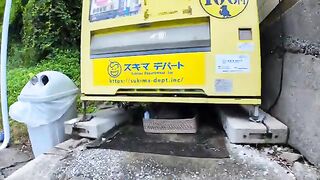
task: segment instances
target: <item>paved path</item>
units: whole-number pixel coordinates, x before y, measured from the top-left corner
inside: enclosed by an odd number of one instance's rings
[[[7,148],[9,149],[1,150],[0,153],[0,180],[5,178],[12,174],[13,172],[17,170],[23,166],[28,162],[32,160],[32,155],[29,153],[23,152],[16,148]]]
[[[10,176],[7,180],[18,180],[22,179],[26,180],[43,179],[41,180],[52,179],[110,179],[114,180],[121,179],[219,179],[223,180],[252,179],[280,180],[284,179],[288,180],[296,178],[293,171],[287,167],[283,166],[276,161],[271,159],[267,154],[249,146],[232,145],[228,144],[228,150],[230,153],[230,158],[220,159],[191,158],[161,155],[137,153],[99,149],[86,149],[84,144],[88,141],[84,139],[82,140],[70,140],[58,146],[50,152],[40,156],[23,167]],[[299,176],[298,180],[306,179],[317,180],[318,176],[315,171],[303,174],[306,170],[302,168],[302,172]]]

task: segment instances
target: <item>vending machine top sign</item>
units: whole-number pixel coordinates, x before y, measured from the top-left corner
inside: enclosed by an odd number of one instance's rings
[[[91,0],[90,19],[90,21],[97,21],[107,19],[111,19],[119,17],[130,16],[135,15],[139,13],[141,9],[141,4],[140,0]]]

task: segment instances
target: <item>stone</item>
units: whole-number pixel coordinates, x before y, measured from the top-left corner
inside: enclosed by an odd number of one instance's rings
[[[292,170],[297,180],[319,180],[320,178],[320,174],[314,169],[306,165],[299,162],[295,162],[293,165]]]
[[[283,13],[281,21],[279,21],[279,13],[274,14],[267,17],[265,25],[261,30],[263,48],[262,51],[262,100],[264,109],[269,110],[279,93],[282,62],[284,59],[282,94],[276,106],[272,109],[271,114],[289,127],[290,131],[288,144],[298,150],[309,162],[320,167],[320,130],[319,116],[320,106],[320,96],[319,92],[320,86],[320,60],[316,53],[308,53],[308,48],[313,46],[313,44],[319,44],[320,40],[319,28],[320,22],[319,13],[320,5],[318,0],[299,0],[297,4],[288,9]],[[282,42],[289,38],[299,41],[302,48],[298,51],[282,51]],[[283,38],[281,38],[281,32],[284,32]],[[279,9],[273,11],[278,13]],[[268,53],[271,51],[275,52],[272,54]],[[295,48],[299,46],[293,44]]]
[[[93,114],[93,118],[89,121],[83,122],[78,122],[80,121],[82,117],[65,122],[65,133],[69,135],[78,134],[80,137],[97,139],[98,138],[103,134],[107,132],[116,126],[119,126],[124,123],[128,121],[129,121],[129,117],[125,110],[117,108],[109,108],[111,109],[107,109],[101,110]]]
[[[16,164],[23,162],[29,161],[31,159],[30,155],[27,154],[22,152],[17,149],[13,148],[6,148],[8,149],[1,150],[0,153],[0,170],[6,168],[11,167],[9,166],[14,166]]]
[[[286,161],[292,164],[296,161],[297,161],[302,158],[302,155],[300,154],[288,152],[282,152],[280,155],[280,157],[281,159]]]
[[[54,148],[52,149],[48,152],[38,156],[38,157],[16,171],[6,179],[11,180],[18,180],[23,179],[27,180],[40,179],[44,180],[48,179],[48,180],[52,179],[52,175],[54,172],[56,165],[64,158],[75,149],[73,147],[74,145],[84,141],[83,139],[79,140],[76,140],[70,139],[58,145]],[[80,145],[80,146],[76,148],[79,148],[84,145]]]
[[[269,14],[279,3],[279,0],[266,0],[268,1],[262,0],[258,0],[259,14],[259,18],[261,23]]]
[[[265,179],[270,180],[283,179],[294,180],[294,176],[287,173],[287,169],[281,166],[267,157],[256,149],[249,146],[234,145],[227,143],[227,147],[233,158],[216,159],[206,158],[196,158],[172,156],[130,152],[100,149],[86,149],[82,150],[84,140],[69,140],[54,148],[51,152],[39,156],[34,160],[30,162],[10,176],[9,175],[8,180],[18,180],[22,179],[26,180],[43,179],[41,180],[60,179],[73,179],[77,180],[98,179]],[[75,150],[71,148],[78,146]],[[245,151],[246,156],[242,155]]]
[[[265,114],[266,118],[265,119],[265,124],[267,125],[270,132],[270,136],[267,136],[267,127],[263,124],[249,121],[249,113],[244,110],[240,107],[237,106],[233,107],[229,107],[227,108],[219,108],[219,111],[223,127],[231,143],[240,144],[285,144],[287,141],[288,132],[288,128],[282,123],[273,117],[265,113],[260,109],[261,113]]]
[[[7,177],[17,170],[32,159],[33,158],[31,154],[23,152],[15,148],[8,148],[0,151],[0,180],[1,180]]]

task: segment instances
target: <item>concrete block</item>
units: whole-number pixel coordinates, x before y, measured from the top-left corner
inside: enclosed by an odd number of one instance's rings
[[[99,138],[102,134],[107,132],[116,126],[119,126],[130,119],[126,112],[122,109],[115,108],[111,108],[109,109],[103,110],[98,112],[93,115],[95,117],[91,120],[86,122],[79,122],[81,118],[73,119],[69,121],[65,122],[65,130],[66,134],[70,135],[74,135],[74,134],[87,138]]]
[[[248,113],[240,107],[225,107],[219,109],[221,120],[226,133],[231,143],[242,144],[282,144],[287,142],[287,136],[288,130],[286,126],[282,123],[276,119],[269,115],[266,115],[265,123],[267,124],[270,133],[267,133],[267,127],[263,124],[249,121],[249,117]]]
[[[283,152],[279,155],[280,159],[284,160],[289,163],[292,164],[296,161],[300,160],[303,156],[300,154],[289,152]]]
[[[277,21],[277,18],[267,18],[268,25],[262,30],[261,37],[263,46],[262,51],[262,100],[264,109],[269,109],[274,102],[278,94],[280,87],[281,68],[282,56],[284,60],[282,93],[277,105],[272,109],[271,114],[289,127],[290,131],[288,143],[301,152],[311,163],[320,167],[320,130],[319,116],[320,106],[320,95],[319,91],[320,87],[320,66],[319,45],[320,39],[319,26],[320,22],[319,13],[320,5],[318,0],[300,0],[297,4],[293,6],[284,13],[283,12],[282,21]],[[284,49],[286,49],[285,54],[278,47],[282,47],[283,38],[286,39]],[[280,36],[283,29],[285,34]]]
[[[258,0],[259,15],[259,19],[261,23],[279,3],[279,0]]]
[[[58,145],[54,148],[52,149],[48,152],[41,155],[40,155],[33,160],[28,163],[24,166],[16,171],[6,179],[11,180],[39,180],[37,179],[46,180],[50,180],[55,179],[53,175],[56,170],[57,166],[61,161],[61,160],[65,158],[69,155],[70,151],[77,150],[72,148],[76,146],[74,145],[80,144],[85,142],[85,139],[77,140],[70,139]],[[83,144],[76,148],[83,148],[84,146]]]
[[[266,113],[260,109],[260,112],[266,116],[264,121],[265,125],[269,128],[270,133],[272,133],[272,141],[273,143],[286,144],[288,140],[288,131],[289,131],[287,126],[283,123],[269,114]]]
[[[3,169],[13,166],[16,164],[23,162],[25,162],[31,159],[32,158],[31,155],[24,153],[17,149],[13,148],[8,148],[0,151],[0,172],[2,168]]]
[[[303,164],[299,162],[295,162],[293,165],[292,170],[297,180],[319,180],[320,176],[319,172],[314,168],[312,168],[305,164]]]

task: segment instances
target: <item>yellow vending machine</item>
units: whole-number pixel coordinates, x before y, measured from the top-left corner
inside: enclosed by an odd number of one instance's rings
[[[83,0],[81,56],[81,88],[83,101],[139,102],[193,103],[228,104],[236,104],[259,105],[261,101],[261,65],[258,8],[256,0]]]

